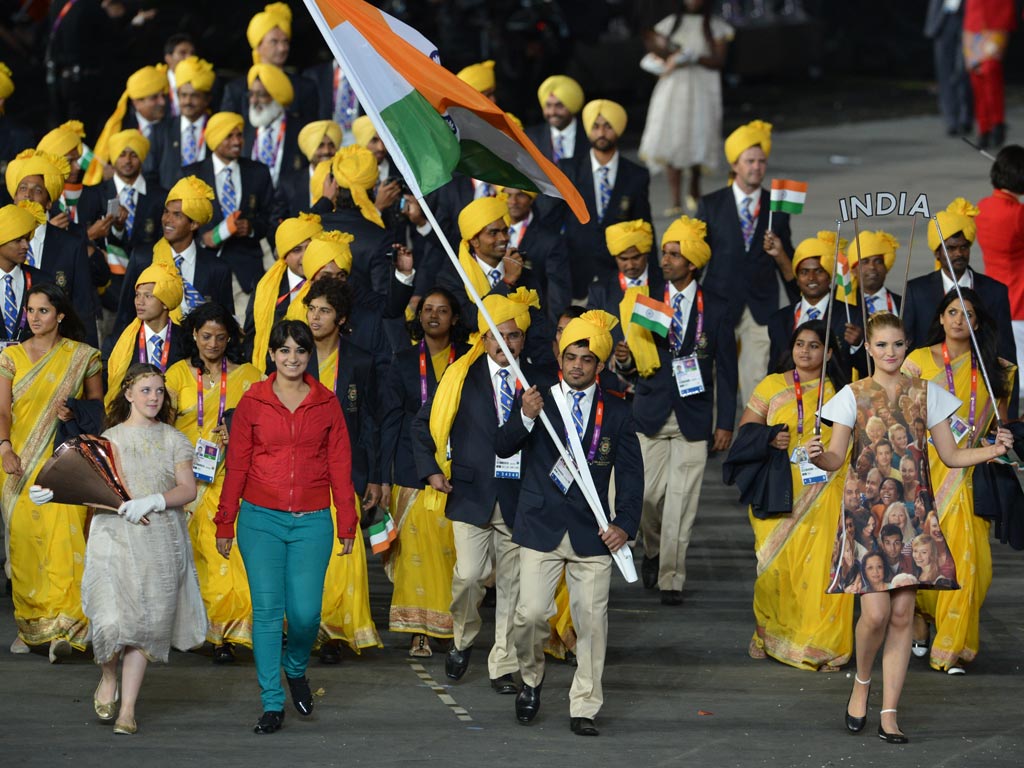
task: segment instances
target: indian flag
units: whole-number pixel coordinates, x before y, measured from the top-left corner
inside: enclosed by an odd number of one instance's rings
[[[373,553],[379,553],[388,549],[393,541],[397,538],[397,532],[390,514],[385,512],[383,519],[369,528],[369,533],[371,548]]]
[[[838,255],[836,282],[836,298],[840,301],[855,305],[857,303],[853,280],[852,272],[845,252],[841,248]]]
[[[454,170],[483,181],[563,198],[582,223],[590,220],[584,202],[570,181],[548,160],[500,108],[439,64],[438,48],[415,29],[361,0],[304,0],[307,7],[396,166],[417,199],[448,183]]]
[[[663,337],[667,336],[670,329],[673,313],[671,308],[666,304],[641,294],[637,294],[635,303],[631,318],[631,322]]]
[[[782,212],[790,214],[798,214],[802,213],[806,199],[807,183],[782,179],[773,179],[771,184],[770,201],[770,212]]]

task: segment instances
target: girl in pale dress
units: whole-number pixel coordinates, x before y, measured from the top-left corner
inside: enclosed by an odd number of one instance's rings
[[[685,0],[680,11],[661,20],[648,38],[648,50],[662,61],[663,71],[653,91],[638,154],[654,174],[666,166],[672,207],[665,216],[677,217],[683,213],[681,191],[683,169],[690,168],[688,208],[695,211],[700,194],[701,166],[717,167],[721,152],[722,112],[721,70],[725,63],[728,46],[734,35],[734,29],[722,19],[710,15],[710,4],[704,0]]]

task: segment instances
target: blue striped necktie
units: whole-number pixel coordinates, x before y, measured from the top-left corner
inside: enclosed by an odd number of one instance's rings
[[[815,307],[808,308],[807,316],[808,320],[814,320],[818,319],[821,314],[819,310]]]
[[[598,190],[598,220],[603,221],[606,215],[612,193],[612,188],[609,179],[609,169],[605,166],[598,168],[600,176]]]
[[[553,144],[553,161],[556,163],[564,157],[564,139],[562,135],[557,135]]]
[[[489,276],[491,283],[491,287],[496,287],[501,280],[501,273],[499,269],[494,269],[489,272]]]
[[[13,287],[13,276],[9,274],[4,276],[5,284],[3,311],[4,324],[7,331],[7,338],[15,341],[17,332],[18,310],[16,298]]]
[[[26,264],[31,267],[37,267],[34,251],[30,240],[28,247],[26,258]]]
[[[234,185],[230,168],[225,168],[221,171],[222,179],[221,197],[220,201],[222,210],[225,217],[229,216],[237,210],[237,192]]]
[[[162,371],[163,369],[161,366],[164,341],[162,337],[158,334],[152,334],[154,335],[149,339],[153,347],[153,359],[148,361]]]
[[[273,139],[273,132],[270,126],[259,129],[262,135],[259,141],[258,160],[269,168],[273,168],[275,161],[275,149]]]
[[[675,350],[681,348],[683,340],[683,317],[682,312],[683,292],[678,292],[672,300],[672,306],[674,311],[670,327],[670,347]]]
[[[501,423],[505,424],[510,416],[514,398],[513,392],[509,383],[510,373],[506,370],[500,370],[499,375],[501,379],[500,390],[500,397]]]
[[[182,280],[184,294],[187,310],[187,314],[195,310],[204,300],[202,295],[195,287],[192,283],[185,279],[182,269],[182,265],[184,260],[183,256],[178,255],[175,259],[175,265]]]
[[[125,207],[127,214],[125,225],[125,232],[126,238],[130,238],[133,230],[136,213],[135,188],[126,186],[122,189],[121,200],[121,204]]]
[[[753,238],[755,227],[755,222],[753,212],[751,208],[753,200],[751,197],[745,197],[742,201],[740,212],[740,218],[745,247],[749,252]]]
[[[866,306],[867,312],[869,316],[875,313],[876,309],[876,297],[872,296],[868,296],[866,299]]]
[[[585,392],[573,392],[572,396],[574,400],[571,411],[573,422],[580,440],[582,442],[585,431],[585,424],[583,420],[583,416],[581,406],[581,402],[585,395]]]
[[[190,124],[186,130],[182,148],[182,167],[196,162],[197,158],[198,150],[196,132],[196,125]]]

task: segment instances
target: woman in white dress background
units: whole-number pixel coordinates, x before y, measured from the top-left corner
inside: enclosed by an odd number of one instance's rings
[[[728,46],[734,35],[734,29],[720,17],[710,15],[710,3],[705,0],[684,0],[680,11],[661,20],[646,39],[649,53],[644,67],[661,74],[652,94],[638,155],[654,174],[666,168],[672,208],[665,212],[666,216],[677,217],[682,214],[682,181],[684,168],[691,170],[687,208],[692,214],[699,198],[702,167],[717,168],[721,152],[722,128],[722,101],[721,70],[725,63]]]

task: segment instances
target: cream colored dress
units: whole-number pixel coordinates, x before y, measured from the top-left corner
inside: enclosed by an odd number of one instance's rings
[[[102,664],[127,647],[137,647],[150,661],[167,661],[171,645],[183,651],[203,644],[208,622],[199,589],[184,511],[179,507],[149,514],[149,525],[133,524],[114,514],[99,512],[93,518],[88,539],[82,589],[83,608],[91,627],[94,656]],[[133,426],[121,424],[106,431],[103,436],[113,443],[122,479],[133,499],[175,488],[175,465],[192,461],[193,447],[183,434],[169,425]]]

